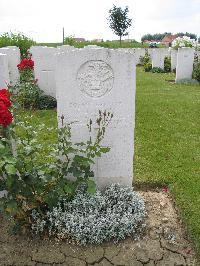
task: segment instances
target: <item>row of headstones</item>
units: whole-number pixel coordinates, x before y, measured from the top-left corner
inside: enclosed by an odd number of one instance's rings
[[[123,48],[117,50],[121,51],[126,52],[134,55],[136,65],[140,64],[140,58],[147,53],[150,55],[152,63],[152,67],[158,67],[164,70],[164,58],[167,56],[171,56],[171,70],[176,69],[176,82],[180,81],[184,79],[192,79],[192,74],[194,58],[194,50],[189,48],[182,48],[178,51],[165,48],[150,49],[140,48]],[[62,52],[69,52],[77,49],[68,45],[64,45],[59,47],[55,48],[40,46],[35,46],[31,47],[30,52],[32,53],[35,64],[35,76],[38,80],[38,85],[46,94],[51,96],[56,97],[55,75],[56,63],[56,54]],[[12,46],[0,48],[0,87],[6,87],[7,84],[15,85],[19,78],[19,74],[17,66],[20,60],[20,52],[18,47]],[[104,49],[94,45],[90,45],[83,48],[87,50],[90,49]],[[200,60],[200,52],[197,56],[198,56]]]
[[[182,48],[178,50],[178,51],[166,48],[147,49],[143,48],[124,48],[116,50],[121,51],[134,55],[136,65],[140,64],[140,58],[148,52],[151,58],[152,63],[152,67],[158,67],[164,70],[164,60],[166,56],[171,56],[171,70],[176,69],[176,82],[186,79],[191,79],[192,75],[194,59],[194,49],[190,48]],[[30,52],[32,53],[35,64],[35,76],[38,80],[38,84],[45,93],[54,97],[56,97],[55,75],[56,63],[57,59],[56,54],[61,53],[68,53],[74,50],[80,50],[68,45],[64,45],[57,48],[53,48],[41,46],[37,46],[31,47]],[[95,45],[85,46],[86,51],[93,49],[106,49]]]
[[[100,190],[113,183],[119,183],[123,185],[131,186],[133,179],[134,132],[135,120],[135,101],[136,79],[136,55],[119,49],[110,49],[95,47],[89,47],[82,49],[76,49],[64,46],[59,48],[32,47],[31,50],[35,64],[35,74],[41,83],[44,77],[54,82],[56,90],[58,124],[60,127],[64,124],[71,124],[72,136],[72,141],[79,142],[89,139],[89,134],[87,126],[89,119],[95,121],[100,110],[112,113],[114,116],[106,132],[102,145],[111,147],[110,152],[97,159],[93,167],[96,182]],[[94,136],[98,127],[97,125],[92,132],[92,136]],[[52,89],[51,93],[56,93]],[[45,92],[50,94],[50,91]]]
[[[19,64],[20,60],[20,51],[18,47],[14,46],[10,46],[6,47],[0,48],[0,88],[4,88],[7,87],[8,84],[13,85],[14,85],[18,82],[19,78],[19,72],[17,66]]]
[[[73,49],[69,52],[62,52],[63,47],[60,49],[61,53],[55,54],[55,48],[33,47],[31,50],[35,64],[35,73],[38,78],[42,77],[51,78],[55,83],[57,93],[57,108],[58,124],[60,127],[64,124],[71,124],[72,141],[77,142],[81,142],[89,139],[90,134],[94,137],[98,129],[97,125],[89,134],[87,124],[90,118],[95,122],[100,110],[109,112],[114,115],[109,126],[106,131],[102,144],[111,148],[110,152],[95,160],[93,168],[95,178],[98,188],[103,189],[113,183],[118,183],[128,186],[132,186],[133,172],[134,138],[135,112],[136,69],[134,55],[115,50],[101,48]],[[3,58],[9,59],[9,51]],[[10,59],[7,63],[7,66],[12,66]]]

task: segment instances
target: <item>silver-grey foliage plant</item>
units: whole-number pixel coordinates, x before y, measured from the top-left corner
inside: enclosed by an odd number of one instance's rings
[[[70,239],[82,245],[91,244],[100,244],[105,241],[113,240],[117,242],[127,236],[131,236],[137,239],[144,226],[144,219],[146,214],[144,200],[131,188],[127,187],[123,187],[118,184],[114,184],[108,187],[104,193],[97,191],[94,195],[89,194],[82,190],[79,190],[73,200],[69,202],[65,201],[61,201],[51,212],[48,212],[45,219],[40,217],[39,213],[33,211],[32,216],[33,221],[32,230],[36,233],[44,233],[44,230],[48,232],[49,236],[53,236],[62,239]]]

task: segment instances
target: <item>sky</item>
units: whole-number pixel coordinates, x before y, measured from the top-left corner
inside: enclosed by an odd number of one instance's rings
[[[65,36],[83,37],[89,40],[96,39],[102,39],[106,40],[119,39],[112,32],[107,23],[108,11],[114,5],[122,7],[129,6],[129,17],[132,18],[132,25],[129,29],[129,38],[139,40],[145,33],[180,32],[189,32],[194,33],[200,36],[200,0],[55,0],[34,0],[30,1],[24,0],[0,0],[0,34],[11,31],[24,33],[38,42],[62,42],[62,29],[64,26],[65,32]]]

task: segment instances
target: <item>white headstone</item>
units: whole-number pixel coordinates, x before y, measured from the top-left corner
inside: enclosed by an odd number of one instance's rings
[[[40,46],[38,47],[34,46],[30,48],[31,55],[32,53],[32,58],[34,62],[34,74],[36,79],[38,79],[38,86],[39,86],[41,90],[43,90],[46,95],[50,95],[51,96],[56,97],[55,73],[56,62],[56,58],[57,48]]]
[[[192,48],[188,48],[184,47],[178,49],[177,59],[176,76],[176,82],[178,82],[182,80],[192,79],[193,66],[194,60],[194,49]]]
[[[156,49],[152,49],[152,56],[151,54],[152,62],[152,68],[157,67],[163,69],[164,69],[164,60],[165,58],[168,54],[167,50],[164,48],[154,48]]]
[[[83,47],[85,48],[83,49],[104,49],[104,47],[102,47],[95,45],[88,45]]]
[[[18,82],[19,78],[19,72],[17,66],[20,62],[20,51],[18,47],[13,46],[10,46],[6,47],[0,48],[0,53],[6,54],[8,57],[8,66],[9,70],[10,84],[12,85],[14,85]]]
[[[134,55],[135,60],[135,64],[137,65],[141,63],[140,58],[141,56],[142,58],[145,54],[145,48],[119,48],[118,51],[121,51],[132,54],[133,55]]]
[[[135,59],[136,65],[140,64],[141,63],[140,58],[145,56],[145,48],[135,48]]]
[[[107,129],[102,145],[111,147],[110,152],[97,159],[93,169],[95,174],[95,179],[99,188],[103,189],[107,186],[113,183],[119,183],[130,186],[132,185],[133,173],[134,134],[135,114],[135,96],[136,78],[134,57],[127,53],[106,49],[81,49],[67,54],[58,54],[56,75],[57,97],[57,109],[59,126],[61,126],[61,117],[64,116],[64,124],[72,122],[72,140],[78,142],[88,140],[89,137],[87,128],[87,124],[90,118],[95,122],[98,115],[99,110],[105,110],[111,112],[114,116],[110,124]]]
[[[153,49],[152,48],[148,48],[147,50],[149,55],[152,61],[152,57]]]
[[[9,75],[8,62],[8,56],[5,54],[1,54],[0,52],[0,88],[5,88],[9,87],[6,85],[10,83]]]
[[[177,55],[178,51],[174,49],[171,49],[171,71],[174,71],[176,69],[177,63]]]
[[[68,52],[73,50],[76,49],[74,46],[66,45],[61,45],[63,46],[58,46],[57,48],[59,53],[60,52]]]

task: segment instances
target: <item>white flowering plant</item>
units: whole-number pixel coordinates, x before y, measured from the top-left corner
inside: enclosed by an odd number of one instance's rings
[[[34,235],[36,234],[41,236],[43,235],[56,238],[61,240],[66,239],[81,245],[93,244],[97,245],[110,240],[117,242],[128,236],[138,239],[145,226],[144,220],[146,215],[145,205],[144,201],[133,189],[133,188],[120,186],[119,184],[113,184],[103,192],[98,191],[94,194],[90,194],[82,187],[78,190],[72,201],[67,201],[63,199],[50,211],[43,215],[39,211],[33,210],[31,215],[32,225],[32,231]]]
[[[186,36],[182,36],[184,37],[178,37],[174,40],[173,40],[172,44],[172,48],[178,50],[178,48],[187,47],[192,48],[196,48],[197,46],[197,41],[196,43],[195,39],[192,39]]]

